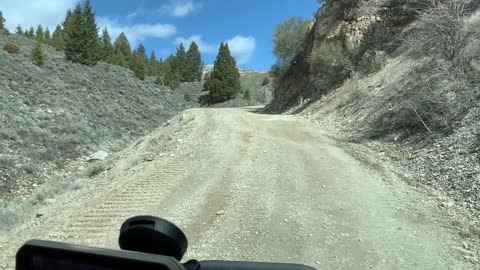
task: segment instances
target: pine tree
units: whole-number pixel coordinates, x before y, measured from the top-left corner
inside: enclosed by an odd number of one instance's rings
[[[98,41],[99,40],[98,33],[98,28],[95,19],[95,15],[90,0],[86,0],[83,8],[83,12],[82,16],[84,21],[84,29],[83,27],[84,35],[82,41],[85,47],[83,52],[84,64],[89,65],[95,65],[100,58],[100,49]]]
[[[146,75],[147,67],[147,58],[145,53],[145,49],[143,45],[141,44],[140,43],[137,49],[133,54],[131,57],[130,62],[130,68],[135,74],[139,79],[144,80]]]
[[[147,74],[150,76],[158,75],[156,74],[157,72],[159,63],[157,59],[154,51],[152,49],[149,60],[148,61],[148,69]]]
[[[86,0],[83,8],[79,3],[76,7],[73,12],[68,12],[64,22],[65,53],[68,60],[86,65],[95,65],[99,59],[99,54],[98,29],[95,21],[93,9],[89,0]]]
[[[202,61],[201,56],[198,45],[193,41],[190,45],[189,49],[186,56],[186,64],[187,64],[186,68],[187,72],[186,76],[186,80],[190,82],[199,81],[201,80],[202,74]]]
[[[34,26],[31,26],[28,32],[27,34],[26,32],[26,36],[33,39],[34,37],[35,39],[35,31],[33,27]]]
[[[45,36],[43,28],[41,25],[38,25],[35,33],[35,39],[39,42],[44,42],[44,34]]]
[[[6,30],[5,25],[6,21],[4,17],[3,18],[3,14],[1,10],[0,13],[0,32],[4,32],[2,31]]]
[[[114,55],[112,60],[112,64],[118,65],[124,67],[128,67],[128,61],[132,53],[130,44],[125,34],[122,32],[116,39],[113,46],[114,46]]]
[[[17,25],[16,28],[15,33],[18,35],[24,35],[24,31],[21,25]]]
[[[36,45],[32,51],[30,57],[32,61],[35,65],[40,66],[44,65],[44,64],[46,60],[46,55],[43,50],[42,46],[40,42],[37,42]]]
[[[46,44],[50,44],[51,42],[51,36],[49,28],[47,27],[44,33],[44,41]]]
[[[65,49],[64,31],[63,30],[61,26],[62,25],[57,25],[55,30],[52,35],[51,42],[52,46],[56,48],[58,50],[64,51]]]
[[[122,32],[117,38],[114,43],[114,48],[115,52],[119,53],[126,57],[129,57],[131,54],[132,53],[130,44],[125,34]]]
[[[113,57],[114,50],[113,46],[112,41],[107,28],[104,28],[102,32],[102,36],[100,40],[101,44],[100,43],[101,51],[101,58],[103,61],[110,62],[112,59],[112,55]]]
[[[146,50],[143,44],[140,43],[136,51],[137,55],[142,58],[146,60],[147,59]]]
[[[145,63],[141,57],[137,54],[136,54],[132,56],[130,66],[132,71],[134,71],[136,77],[142,80],[144,80],[146,75],[146,67]]]
[[[240,76],[238,70],[236,66],[236,62],[232,56],[231,56],[228,44],[221,43],[220,47],[219,52],[215,61],[212,76],[214,85],[210,91],[208,96],[211,103],[216,103],[223,102],[227,100],[232,99],[239,93],[241,88],[240,83]]]
[[[173,89],[177,88],[179,85],[178,75],[175,71],[175,66],[177,61],[175,56],[171,54],[161,65],[161,68],[159,73],[157,79],[156,83],[162,85],[167,86]]]
[[[175,62],[173,66],[174,70],[174,72],[178,78],[179,82],[188,82],[187,77],[188,77],[186,53],[186,52],[182,42],[176,52]]]
[[[212,75],[213,74],[208,74],[205,80],[203,91],[212,91],[214,89],[215,85],[215,80]]]
[[[82,56],[83,46],[81,43],[83,32],[82,27],[82,7],[78,3],[73,12],[69,10],[67,13],[65,20],[63,24],[64,32],[65,50],[66,58],[74,62],[82,62]]]

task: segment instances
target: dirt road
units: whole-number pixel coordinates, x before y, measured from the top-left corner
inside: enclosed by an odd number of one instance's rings
[[[58,200],[50,205],[44,216],[30,226],[2,238],[0,242],[0,266],[4,269],[13,269],[13,256],[16,249],[27,239],[36,238],[113,248],[117,248],[118,227],[125,218],[139,214],[150,214],[170,219],[184,229],[191,242],[187,258],[270,261],[304,263],[320,269],[469,269],[474,267],[464,261],[458,250],[460,241],[440,212],[423,201],[424,197],[394,177],[388,177],[366,167],[349,155],[335,142],[316,128],[293,116],[277,116],[256,114],[243,109],[193,109],[185,112],[131,147],[122,159],[92,187],[73,200]]]

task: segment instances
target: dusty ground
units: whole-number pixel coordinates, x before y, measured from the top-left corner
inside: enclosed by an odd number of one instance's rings
[[[27,239],[36,238],[113,248],[117,248],[118,228],[125,218],[139,214],[150,214],[170,219],[184,229],[191,242],[187,258],[253,260],[304,263],[320,269],[479,269],[463,259],[461,239],[440,211],[428,203],[423,195],[389,174],[364,165],[351,156],[334,140],[308,122],[292,116],[255,114],[243,109],[192,109],[185,112],[131,147],[122,159],[93,186],[73,198],[56,200],[43,210],[44,216],[14,232],[0,237],[0,269],[13,269],[14,252]]]

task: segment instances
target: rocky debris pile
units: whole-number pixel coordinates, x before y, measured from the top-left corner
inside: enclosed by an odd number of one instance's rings
[[[35,45],[35,41],[21,36],[0,34],[0,49],[7,42],[16,43],[20,48],[20,54],[8,54],[5,50],[0,50],[0,197],[6,199],[28,193],[52,174],[66,168],[69,163],[82,160],[101,149],[110,153],[118,151],[127,143],[140,136],[147,134],[179,111],[199,105],[195,101],[185,102],[184,93],[171,90],[154,84],[155,78],[148,78],[144,81],[138,80],[130,70],[102,63],[92,67],[72,63],[66,60],[64,54],[49,46],[44,46],[47,57],[45,65],[41,67],[34,65],[29,57]]]

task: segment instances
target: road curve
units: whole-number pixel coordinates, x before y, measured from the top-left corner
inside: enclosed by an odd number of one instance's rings
[[[13,270],[15,250],[27,239],[36,238],[117,249],[118,229],[122,221],[128,217],[139,214],[157,215],[177,223],[188,235],[190,246],[186,258],[247,260],[303,263],[321,269],[470,269],[457,250],[459,240],[438,209],[425,204],[423,196],[396,178],[386,179],[384,175],[366,167],[345,152],[339,144],[308,123],[293,116],[255,114],[247,109],[191,109],[131,146],[122,159],[92,188],[73,199],[53,203],[45,216],[33,224],[2,238],[0,242],[0,268]]]

